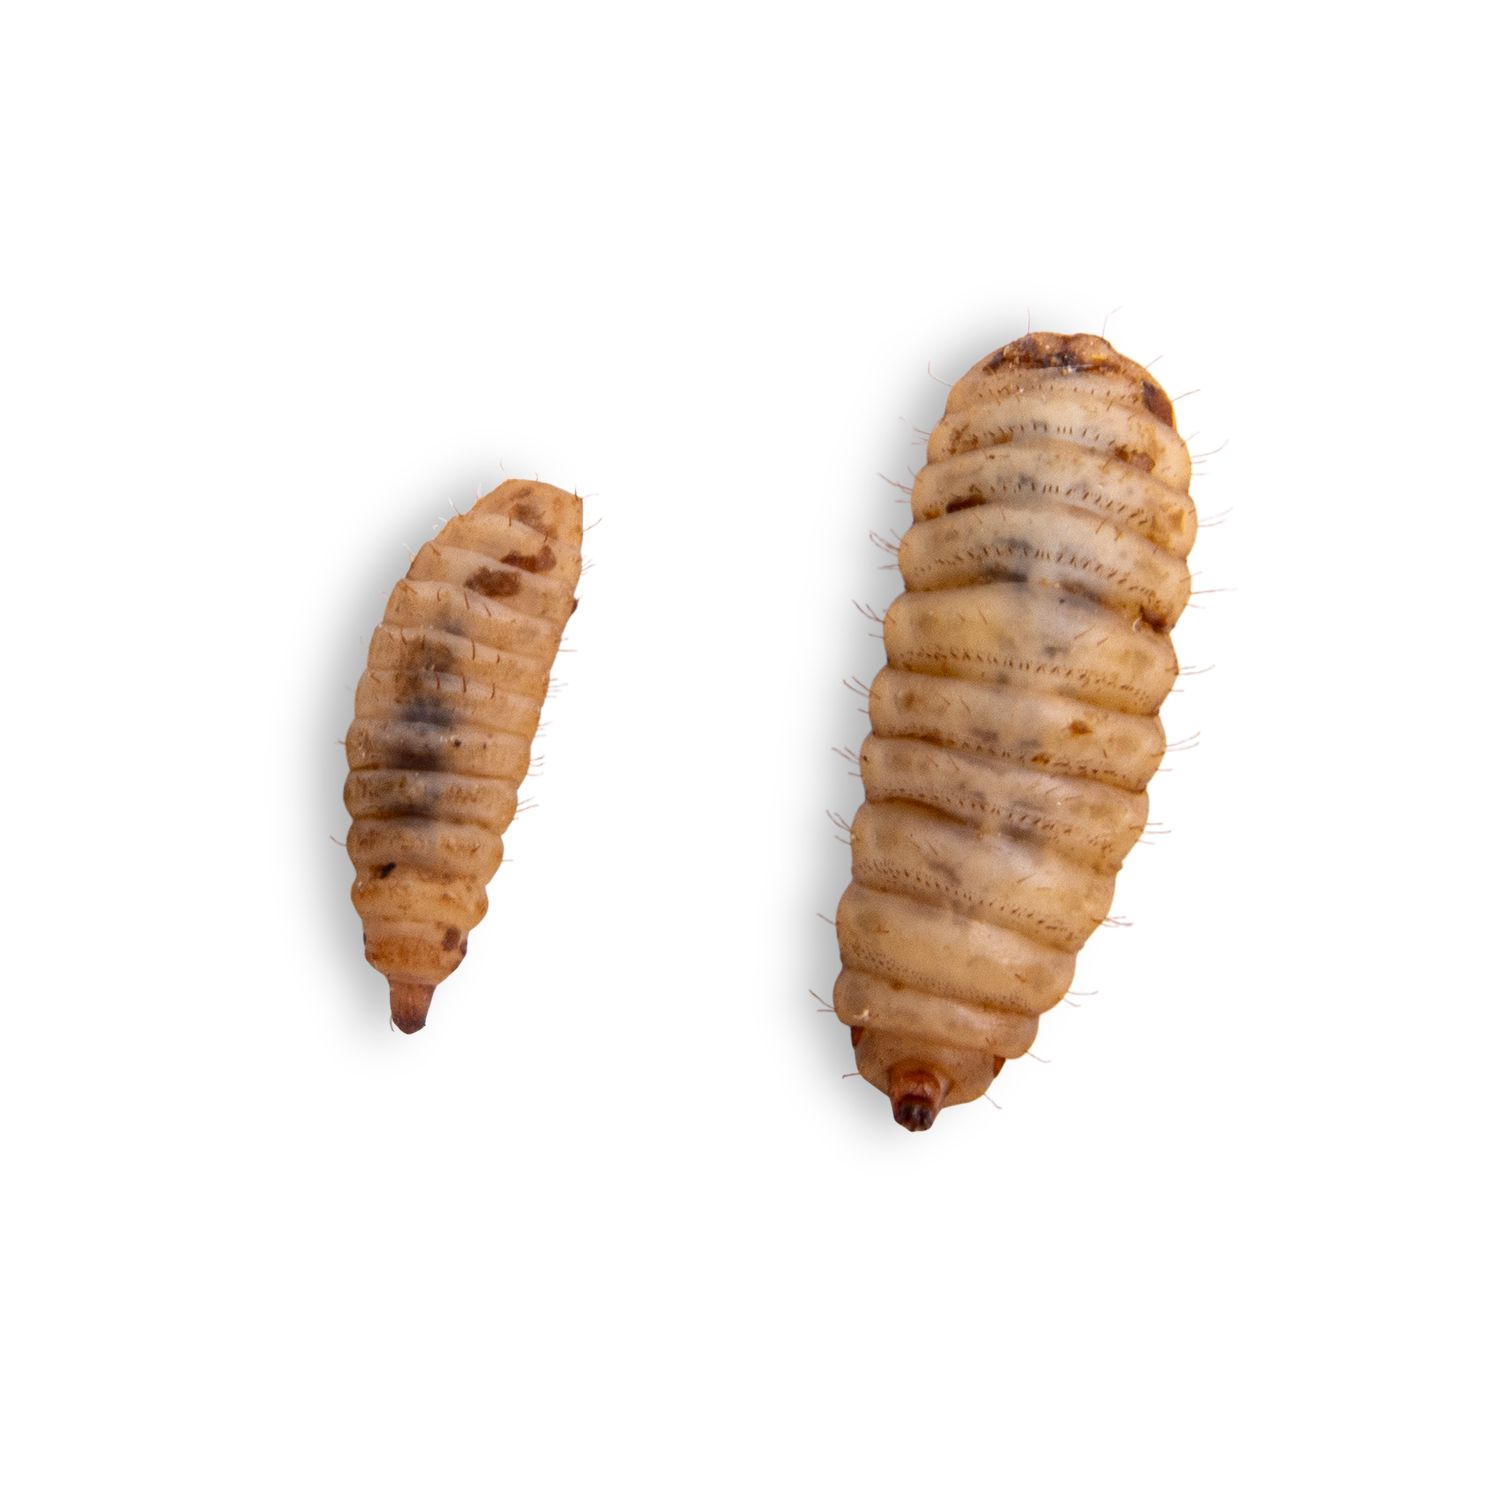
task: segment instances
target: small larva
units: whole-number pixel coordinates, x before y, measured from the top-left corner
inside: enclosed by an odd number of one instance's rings
[[[575,607],[583,536],[580,498],[545,484],[512,480],[485,496],[422,547],[390,597],[357,689],[354,721],[345,740],[350,771],[343,795],[353,822],[346,846],[356,871],[351,897],[363,921],[366,959],[389,980],[392,1021],[405,1033],[423,1027],[435,987],[457,967],[467,951],[467,936],[487,911],[486,885],[502,861],[502,835],[513,818],[560,636]]]
[[[1188,555],[1196,530],[1188,457],[1169,400],[1145,370],[1096,337],[1034,334],[1003,347],[955,383],[911,494],[913,521],[899,548],[905,590],[884,616],[887,662],[870,689],[871,732],[859,757],[866,799],[851,827],[853,878],[837,912],[841,964],[834,1009],[850,1028],[860,1074],[890,1097],[897,1122],[925,1131],[943,1106],[980,1097],[1005,1062],[1030,1048],[1041,1015],[1067,992],[1079,948],[1108,912],[1116,874],[1147,821],[1146,787],[1166,748],[1157,712],[1178,672],[1169,632],[1189,599]]]

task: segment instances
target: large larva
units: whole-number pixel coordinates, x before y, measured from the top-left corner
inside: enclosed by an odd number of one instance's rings
[[[354,821],[346,844],[357,873],[351,895],[363,922],[366,959],[389,980],[392,1021],[405,1033],[423,1027],[435,987],[457,967],[467,951],[467,937],[488,909],[485,887],[503,859],[502,835],[516,813],[518,786],[527,773],[542,702],[564,626],[576,606],[582,539],[581,503],[576,495],[538,482],[507,481],[443,527],[419,552],[391,595],[373,638],[345,744],[349,764],[344,803]]]
[[[1043,1013],[1067,992],[1078,949],[1107,914],[1117,871],[1147,822],[1146,786],[1166,748],[1158,711],[1178,672],[1169,632],[1189,599],[1187,556],[1196,531],[1188,455],[1161,387],[1100,337],[1033,334],[1003,347],[955,383],[911,494],[913,522],[899,549],[905,591],[885,614],[887,663],[870,688],[871,731],[859,757],[866,798],[851,827],[853,878],[836,916],[842,967],[835,989],[835,1012],[850,1028],[860,1074],[890,1097],[897,1122],[925,1131],[943,1106],[977,1099],[1007,1060],[1028,1051]]]

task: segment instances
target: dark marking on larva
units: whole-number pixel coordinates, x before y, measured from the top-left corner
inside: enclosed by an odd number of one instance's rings
[[[1069,343],[1057,348],[1047,348],[1033,336],[1027,336],[997,350],[984,363],[983,370],[992,373],[1007,365],[1023,368],[1058,368],[1075,371],[1095,362],[1085,360]]]
[[[556,566],[556,557],[548,546],[544,545],[533,557],[516,552],[509,553],[501,559],[504,564],[533,573],[541,573],[550,571]]]
[[[512,512],[514,518],[538,531],[550,538],[553,534],[550,527],[546,525],[544,516],[537,507],[528,503],[516,506]],[[518,493],[518,497],[530,493],[529,489]]]
[[[1113,456],[1145,472],[1151,472],[1155,466],[1155,458],[1150,454],[1118,445],[1112,449]]]
[[[857,1049],[864,1032],[864,1028],[860,1026],[851,1026],[850,1031],[851,1040],[853,1047]]]
[[[949,502],[945,508],[946,514],[951,514],[981,505],[985,503],[982,498],[964,498]]]
[[[451,951],[459,945],[461,938],[460,930],[455,926],[446,927],[442,940],[442,947],[444,951]]]
[[[496,568],[482,567],[469,576],[465,583],[466,587],[488,598],[503,598],[516,594],[521,586],[521,579],[518,573]]]
[[[1142,380],[1142,394],[1145,407],[1154,417],[1175,429],[1175,417],[1172,405],[1162,389],[1150,380]]]
[[[579,600],[575,597],[572,601],[569,613],[569,619],[575,613],[578,607]]]
[[[984,369],[991,373],[1007,365],[1023,368],[1059,368],[1074,371],[1089,363],[1069,344],[1049,349],[1033,336],[1027,336],[997,350],[984,363]]]
[[[388,756],[389,770],[434,771],[443,769],[444,761],[441,751],[431,748],[414,747],[406,749],[394,751]]]
[[[1091,726],[1083,720],[1075,719],[1068,725],[1069,733],[1073,736],[1084,736],[1094,734]]]
[[[377,872],[377,878],[383,880],[387,878],[396,868],[396,862],[390,862],[381,866]]]
[[[1035,830],[1023,825],[1015,825],[1007,824],[1005,831],[1006,835],[1016,843],[1025,844],[1034,844],[1039,842],[1039,835]]]
[[[1062,592],[1070,596],[1088,601],[1103,606],[1108,607],[1108,600],[1101,594],[1086,586],[1070,580],[1064,582],[1060,585]]]
[[[959,873],[957,867],[950,863],[933,859],[929,863],[929,867],[935,876],[956,886],[959,882]]]
[[[426,672],[450,672],[458,662],[457,656],[446,644],[420,635],[416,640],[405,642],[397,669],[415,674]]]
[[[1026,583],[1030,576],[1028,572],[1006,567],[1002,565],[991,565],[985,569],[982,575],[985,581],[1011,583]]]
[[[423,694],[419,694],[401,702],[396,717],[405,722],[430,724],[440,727],[448,727],[456,721],[453,711],[442,699]]]

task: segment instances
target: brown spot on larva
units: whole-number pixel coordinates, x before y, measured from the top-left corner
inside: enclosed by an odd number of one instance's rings
[[[521,580],[518,573],[505,571],[498,568],[479,568],[465,582],[466,587],[488,598],[504,598],[515,594],[521,588]]]
[[[850,1037],[853,1046],[857,1049],[864,1033],[864,1028],[861,1026],[851,1026],[850,1031]]]
[[[389,769],[400,770],[427,771],[441,770],[443,766],[443,758],[439,750],[431,748],[412,747],[402,750],[393,751],[388,758]]]
[[[545,524],[545,519],[539,508],[528,503],[516,506],[512,513],[515,519],[549,537],[552,535],[551,529]],[[523,493],[530,494],[529,489]]]
[[[993,1070],[994,1076],[998,1076],[1005,1062],[1005,1058],[997,1056],[993,1060]]]
[[[999,565],[992,565],[984,571],[984,581],[1012,583],[1026,583],[1029,579],[1029,575],[1026,571],[1009,568]]]
[[[1045,752],[1039,752],[1030,756],[1030,763],[1039,766],[1046,766],[1050,764],[1052,759],[1051,755]]]
[[[948,515],[984,504],[983,499],[976,497],[971,497],[950,501],[944,509]]]
[[[381,866],[377,872],[377,878],[383,880],[387,878],[396,868],[396,862],[390,862]]]
[[[953,864],[937,860],[930,860],[929,867],[935,876],[956,886],[959,881],[959,872]]]
[[[508,553],[502,560],[503,563],[533,573],[547,572],[555,568],[556,558],[549,546],[544,545],[536,555],[530,556],[515,552]]]
[[[1121,446],[1116,446],[1112,451],[1114,456],[1131,465],[1146,472],[1153,471],[1155,464],[1155,460],[1153,456],[1142,451],[1134,450]]]
[[[1058,368],[1075,371],[1098,362],[1081,356],[1068,337],[1048,334],[1043,340],[1033,335],[1028,335],[996,350],[983,364],[984,371],[992,373],[1007,365],[1033,369],[1044,368]]]
[[[414,674],[433,671],[449,671],[455,664],[457,659],[451,649],[441,642],[432,640],[425,636],[420,636],[415,640],[405,642],[399,664],[400,669]]]
[[[576,597],[572,600],[569,612],[569,618],[577,611],[579,601]]]
[[[458,947],[461,937],[460,930],[455,926],[446,927],[442,940],[442,947],[444,951],[450,951]]]
[[[1172,405],[1162,389],[1149,379],[1141,382],[1143,400],[1146,408],[1154,417],[1175,429],[1175,418]]]
[[[1073,736],[1081,736],[1090,735],[1094,732],[1091,726],[1083,720],[1075,719],[1068,725],[1069,733]]]

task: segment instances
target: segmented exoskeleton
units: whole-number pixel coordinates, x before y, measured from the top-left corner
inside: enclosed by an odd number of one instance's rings
[[[366,959],[389,979],[392,1021],[404,1032],[422,1028],[435,986],[453,972],[466,953],[468,935],[487,910],[485,886],[502,861],[502,835],[517,810],[517,790],[528,769],[542,701],[564,626],[576,606],[582,530],[578,496],[538,482],[506,481],[423,546],[392,593],[357,689],[354,721],[348,732],[345,803],[354,821],[346,844],[357,873],[351,894],[364,925]]]
[[[1147,822],[1146,786],[1166,748],[1157,712],[1178,672],[1169,632],[1189,599],[1187,556],[1196,531],[1188,452],[1176,432],[1172,404],[1146,371],[1097,337],[1033,334],[1003,347],[955,383],[911,494],[913,521],[899,548],[905,590],[884,616],[887,663],[870,688],[871,731],[859,759],[867,799],[852,824],[853,879],[836,918],[843,967],[835,988],[835,1011],[850,1026],[860,1074],[890,1096],[896,1120],[913,1130],[928,1129],[941,1107],[982,1095],[1004,1062],[1030,1048],[1041,1015],[1067,992],[1079,947],[1108,913],[1116,873]]]

